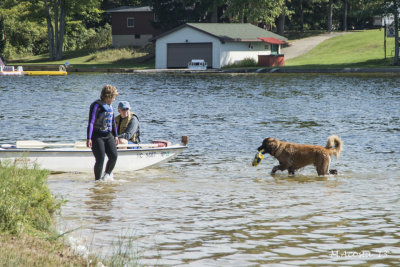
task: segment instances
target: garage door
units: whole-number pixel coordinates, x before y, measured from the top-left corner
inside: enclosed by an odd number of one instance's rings
[[[192,59],[204,59],[207,63],[208,67],[212,67],[212,43],[168,43],[167,46],[167,68],[186,68],[188,63]]]

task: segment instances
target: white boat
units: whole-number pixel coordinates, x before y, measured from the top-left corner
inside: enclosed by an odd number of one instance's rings
[[[0,66],[0,76],[20,76],[24,75],[24,72],[22,66],[18,66],[15,70],[15,67],[13,66]]]
[[[60,65],[58,71],[42,70],[44,71],[24,71],[22,66],[18,66],[16,69],[14,66],[0,66],[0,76],[21,76],[26,75],[30,76],[49,75],[53,76],[54,75],[67,75],[67,71],[63,65]]]
[[[188,69],[191,70],[206,70],[207,68],[207,63],[202,59],[192,59],[192,60],[188,62]]]
[[[36,141],[27,141],[28,145],[13,145],[3,144],[0,148],[0,161],[14,163],[24,166],[32,167],[36,165],[41,168],[56,172],[93,172],[95,160],[91,150],[85,147],[81,142],[73,144],[47,143]],[[120,172],[133,171],[153,166],[171,160],[184,151],[188,147],[183,136],[182,138],[183,143],[172,145],[168,142],[154,141],[152,144],[129,145],[129,148],[118,147],[118,160],[113,172]],[[106,164],[106,159],[104,165]]]

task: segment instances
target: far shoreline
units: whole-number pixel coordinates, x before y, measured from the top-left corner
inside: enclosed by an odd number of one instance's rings
[[[186,68],[178,69],[145,69],[123,68],[98,68],[95,66],[90,67],[67,67],[67,73],[281,73],[286,73],[290,74],[297,73],[316,73],[314,74],[323,73],[400,73],[400,68],[395,66],[381,67],[353,67],[331,68],[308,68],[286,67],[263,67],[265,66],[246,68],[211,69],[201,71],[197,70],[190,70]],[[51,70],[58,70],[59,65],[22,65],[24,70],[34,70],[38,71]]]

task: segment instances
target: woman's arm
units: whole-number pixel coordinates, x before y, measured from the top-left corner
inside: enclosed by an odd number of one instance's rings
[[[99,107],[99,104],[97,103],[95,103],[90,106],[90,107],[88,123],[87,132],[87,139],[91,139],[93,134],[95,119],[96,121],[96,114]]]

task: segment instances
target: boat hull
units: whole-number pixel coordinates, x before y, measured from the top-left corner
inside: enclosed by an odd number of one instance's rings
[[[45,76],[43,75],[52,76],[63,76],[67,75],[67,72],[63,71],[0,71],[0,76],[22,76],[26,75],[31,76]]]
[[[36,165],[44,169],[57,172],[93,172],[95,160],[91,150],[87,149],[74,149],[0,149],[0,161],[6,161],[20,165],[31,167]],[[133,171],[153,166],[165,162],[174,158],[185,150],[188,146],[176,145],[168,147],[129,149],[118,149],[118,159],[113,172],[120,172]]]
[[[22,76],[25,74],[21,71],[0,71],[0,76]]]

